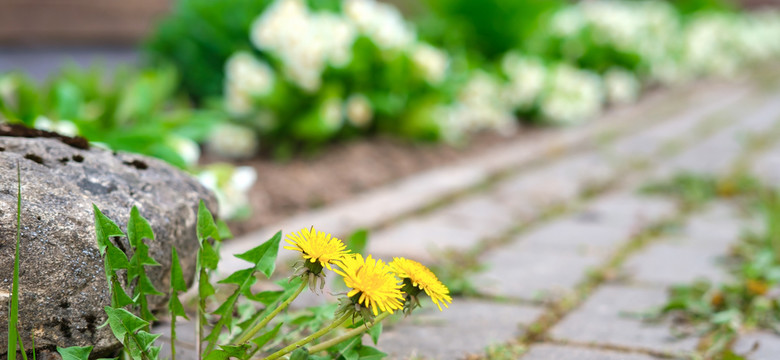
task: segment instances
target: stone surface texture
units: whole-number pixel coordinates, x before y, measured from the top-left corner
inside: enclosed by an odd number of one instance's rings
[[[155,241],[149,243],[151,256],[163,265],[150,270],[149,277],[159,290],[167,290],[171,246],[177,247],[185,276],[191,281],[198,247],[195,228],[198,201],[202,198],[213,212],[217,210],[215,197],[193,178],[183,172],[154,159],[93,148],[89,150],[75,148],[53,139],[0,137],[0,258],[0,323],[6,324],[10,300],[16,228],[17,166],[21,169],[22,193],[20,288],[20,304],[19,313],[21,333],[26,348],[31,348],[30,337],[35,336],[35,347],[52,350],[56,346],[95,345],[95,354],[108,354],[119,345],[107,327],[98,328],[106,319],[103,309],[110,301],[102,260],[96,243],[94,223],[93,203],[124,230],[132,207],[137,206],[141,215],[148,219],[156,235]],[[115,245],[127,252],[131,249],[126,238],[114,238]],[[165,305],[165,297],[151,297],[151,308],[159,308]],[[7,326],[0,328],[0,343],[6,344]],[[7,348],[0,348],[1,358]]]

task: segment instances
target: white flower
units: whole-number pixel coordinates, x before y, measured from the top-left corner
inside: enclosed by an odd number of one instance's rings
[[[423,43],[418,43],[414,48],[412,55],[412,59],[417,67],[421,69],[427,82],[433,85],[439,85],[445,78],[449,62],[449,58],[445,52],[430,45]]]
[[[342,110],[342,100],[337,97],[333,97],[326,100],[321,106],[320,111],[320,115],[325,123],[330,129],[335,130],[340,129],[343,125],[344,118],[344,114]]]
[[[344,13],[353,21],[361,32],[370,38],[382,49],[406,49],[412,45],[416,39],[416,35],[413,29],[408,25],[399,11],[393,6],[373,0],[344,0],[343,5]]]
[[[210,151],[221,157],[233,158],[237,159],[250,157],[254,155],[258,147],[258,141],[254,131],[251,129],[240,125],[228,123],[222,123],[215,126],[208,139],[207,146]]]
[[[641,88],[639,81],[631,72],[618,68],[613,68],[604,73],[604,84],[609,102],[615,104],[626,104],[635,102],[639,95]]]
[[[253,109],[252,96],[248,93],[235,86],[227,85],[224,90],[224,100],[226,109],[231,115],[238,116],[243,116],[249,114]]]
[[[503,95],[508,104],[516,109],[525,109],[529,107],[536,101],[544,87],[547,77],[547,70],[542,61],[536,58],[523,57],[519,53],[513,52],[509,52],[502,60],[502,69],[509,78],[509,82],[504,90]]]
[[[252,43],[259,49],[273,54],[282,60],[285,75],[297,85],[309,92],[316,92],[321,85],[323,72],[328,64],[337,67],[343,67],[351,61],[351,49],[358,32],[352,23],[342,16],[326,12],[312,13],[301,0],[277,0],[256,19],[252,26],[250,36]]]
[[[551,25],[551,30],[554,34],[566,37],[570,37],[581,31],[586,25],[584,16],[579,8],[575,6],[568,6],[562,8],[560,11],[556,12],[552,18]]]
[[[237,90],[256,96],[263,96],[269,94],[273,88],[275,79],[274,72],[268,64],[256,58],[252,54],[245,52],[239,52],[232,55],[228,60],[226,64],[226,80],[229,86]]]
[[[77,136],[79,132],[77,126],[73,122],[66,120],[61,120],[53,121],[47,117],[40,115],[34,120],[34,127],[37,129],[59,133],[59,134],[72,137]]]
[[[554,123],[572,124],[579,123],[592,117],[599,113],[602,108],[604,99],[603,88],[600,78],[594,73],[574,68],[569,65],[563,64],[557,66],[552,73],[550,83],[542,97],[540,108],[543,115],[550,121]]]
[[[254,168],[245,166],[235,168],[231,165],[225,164],[213,164],[208,167],[197,174],[199,182],[215,193],[219,206],[219,217],[226,219],[234,218],[249,211],[248,192],[256,181],[257,175]]]
[[[198,144],[192,140],[188,138],[172,135],[167,137],[166,141],[168,145],[172,147],[188,166],[193,166],[197,164],[201,154]]]
[[[445,140],[452,142],[461,140],[467,133],[485,130],[492,130],[504,134],[511,134],[516,130],[517,126],[516,118],[502,96],[502,85],[497,78],[484,72],[478,72],[471,76],[468,82],[461,90],[458,96],[458,103],[448,107],[439,108],[436,112],[437,120]]]
[[[357,127],[363,128],[369,125],[373,118],[374,114],[372,105],[366,96],[362,94],[353,94],[347,98],[345,109],[347,120],[353,125]]]

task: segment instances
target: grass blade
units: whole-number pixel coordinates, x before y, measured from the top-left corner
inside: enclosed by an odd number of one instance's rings
[[[17,206],[17,229],[15,251],[12,286],[11,302],[9,311],[8,349],[7,355],[9,360],[16,360],[17,346],[17,339],[20,339],[17,327],[18,318],[19,286],[19,267],[20,249],[21,227],[21,176],[20,165],[17,161],[17,175],[18,183]]]

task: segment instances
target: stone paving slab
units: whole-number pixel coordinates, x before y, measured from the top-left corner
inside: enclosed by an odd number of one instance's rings
[[[613,155],[632,160],[640,160],[645,159],[659,152],[667,142],[676,138],[681,134],[685,134],[694,131],[714,114],[718,114],[720,110],[735,105],[746,98],[750,91],[743,89],[737,90],[720,96],[717,100],[695,105],[691,104],[691,110],[673,115],[670,120],[656,125],[645,130],[618,140],[612,145],[607,147]]]
[[[620,352],[600,349],[596,349],[550,344],[538,344],[531,347],[527,353],[519,359],[524,360],[660,360],[660,358],[655,357],[645,354]]]
[[[773,185],[775,186],[780,185],[780,144],[777,144],[764,154],[755,160],[751,168],[751,174],[762,180],[763,183]]]
[[[693,146],[677,157],[667,160],[659,171],[661,177],[672,175],[683,171],[707,174],[723,174],[730,170],[735,161],[744,148],[750,134],[757,135],[767,131],[777,124],[780,117],[780,97],[775,96],[768,98],[755,107],[743,109],[736,116],[742,120],[719,131],[704,141]],[[737,110],[731,109],[732,113]]]
[[[576,285],[583,281],[589,269],[596,267],[599,263],[599,259],[593,256],[588,256],[570,251],[559,251],[552,249],[533,249],[529,246],[519,244],[513,249],[499,249],[490,252],[483,257],[482,263],[488,266],[486,271],[473,277],[472,281],[481,293],[493,296],[514,298],[532,301],[547,301],[561,298],[572,293]]]
[[[677,205],[673,200],[654,196],[645,196],[631,192],[619,191],[600,196],[587,205],[580,213],[579,217],[593,220],[603,224],[634,229],[644,227],[655,222],[675,216],[677,212]]]
[[[767,332],[755,332],[753,333],[741,335],[738,340],[731,349],[737,354],[740,355],[744,354],[747,360],[775,360],[780,359],[780,337],[779,335]]]
[[[407,359],[417,357],[446,360],[462,358],[466,353],[482,353],[487,346],[496,343],[503,343],[522,335],[522,326],[532,323],[542,312],[542,308],[523,305],[500,303],[477,300],[457,299],[445,311],[441,312],[434,306],[429,304],[422,310],[387,329],[380,338],[378,348],[389,354],[391,358]]]
[[[631,276],[632,280],[638,283],[662,286],[668,286],[684,283],[690,283],[698,279],[704,279],[712,281],[722,281],[727,279],[727,275],[719,265],[720,260],[727,254],[730,245],[737,241],[741,225],[735,209],[729,208],[727,204],[721,203],[715,206],[710,207],[709,211],[694,215],[679,232],[657,241],[650,245],[641,252],[629,258],[622,268]]]
[[[666,302],[666,291],[661,288],[643,288],[609,285],[605,285],[598,289],[577,309],[569,314],[550,331],[550,336],[557,340],[584,344],[613,346],[681,354],[693,352],[699,339],[690,337],[681,339],[675,338],[666,324],[655,324],[645,323],[629,314],[634,313],[643,313]]]
[[[580,212],[543,224],[519,236],[508,245],[490,251],[480,257],[480,262],[489,266],[486,271],[475,276],[473,281],[481,292],[489,295],[509,297],[535,301],[555,299],[572,293],[577,285],[586,279],[588,271],[603,263],[621,246],[630,240],[642,227],[671,216],[675,213],[675,203],[666,199],[644,197],[628,191],[618,191],[597,197]]]
[[[464,160],[458,164],[425,172],[361,195],[339,204],[302,214],[228,242],[222,248],[223,257],[246,251],[273,235],[277,230],[296,231],[301,228],[307,228],[314,224],[339,236],[344,236],[361,227],[370,228],[421,208],[441,198],[477,185],[493,174],[525,166],[548,159],[553,155],[571,152],[585,145],[597,142],[599,136],[606,134],[621,134],[674,119],[668,115],[681,112],[703,117],[707,115],[698,108],[715,102],[727,105],[729,101],[713,101],[728,99],[735,94],[747,91],[750,87],[734,83],[703,82],[689,88],[672,89],[656,94],[651,94],[638,104],[608,113],[600,119],[581,127],[573,127],[544,132],[533,138],[504,146]],[[576,194],[572,193],[570,184],[547,180],[540,183],[545,186],[531,191],[532,196],[514,202],[532,203],[529,199],[544,201],[555,199],[558,194],[568,194],[561,201],[566,201]],[[245,264],[239,261],[221,263],[218,272],[224,276],[242,268]],[[578,160],[584,165],[585,172],[592,175],[597,181],[602,171],[589,171],[587,161]],[[290,258],[280,257],[280,261],[286,261]]]

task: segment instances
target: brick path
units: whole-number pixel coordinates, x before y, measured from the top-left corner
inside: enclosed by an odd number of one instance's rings
[[[681,172],[724,175],[738,167],[745,168],[766,181],[780,181],[780,73],[777,69],[760,74],[761,80],[702,82],[687,88],[667,90],[649,96],[635,106],[614,110],[589,126],[551,131],[538,142],[513,144],[454,166],[423,173],[341,204],[302,215],[228,243],[223,248],[223,257],[254,246],[277,230],[293,231],[313,225],[343,236],[360,227],[372,228],[368,252],[389,260],[393,256],[405,256],[429,264],[463,268],[478,294],[455,298],[449,309],[441,313],[429,304],[412,317],[387,324],[378,347],[398,359],[455,359],[485,355],[488,346],[503,345],[508,348],[524,339],[527,351],[509,358],[528,360],[641,360],[694,357],[700,338],[676,338],[667,323],[647,323],[626,314],[646,311],[665,302],[668,286],[701,278],[720,280],[727,276],[716,262],[750,223],[731,202],[719,201],[692,212],[680,207],[674,199],[640,194],[637,189],[648,182],[662,180]],[[762,344],[748,359],[780,359],[780,337],[765,332],[743,334],[732,348],[738,352],[749,352],[756,342]],[[219,269],[224,274],[244,267],[244,263],[226,263]],[[677,224],[674,232],[653,232],[659,225]],[[484,266],[484,271],[469,271],[471,262]],[[323,300],[304,296],[298,304]]]

